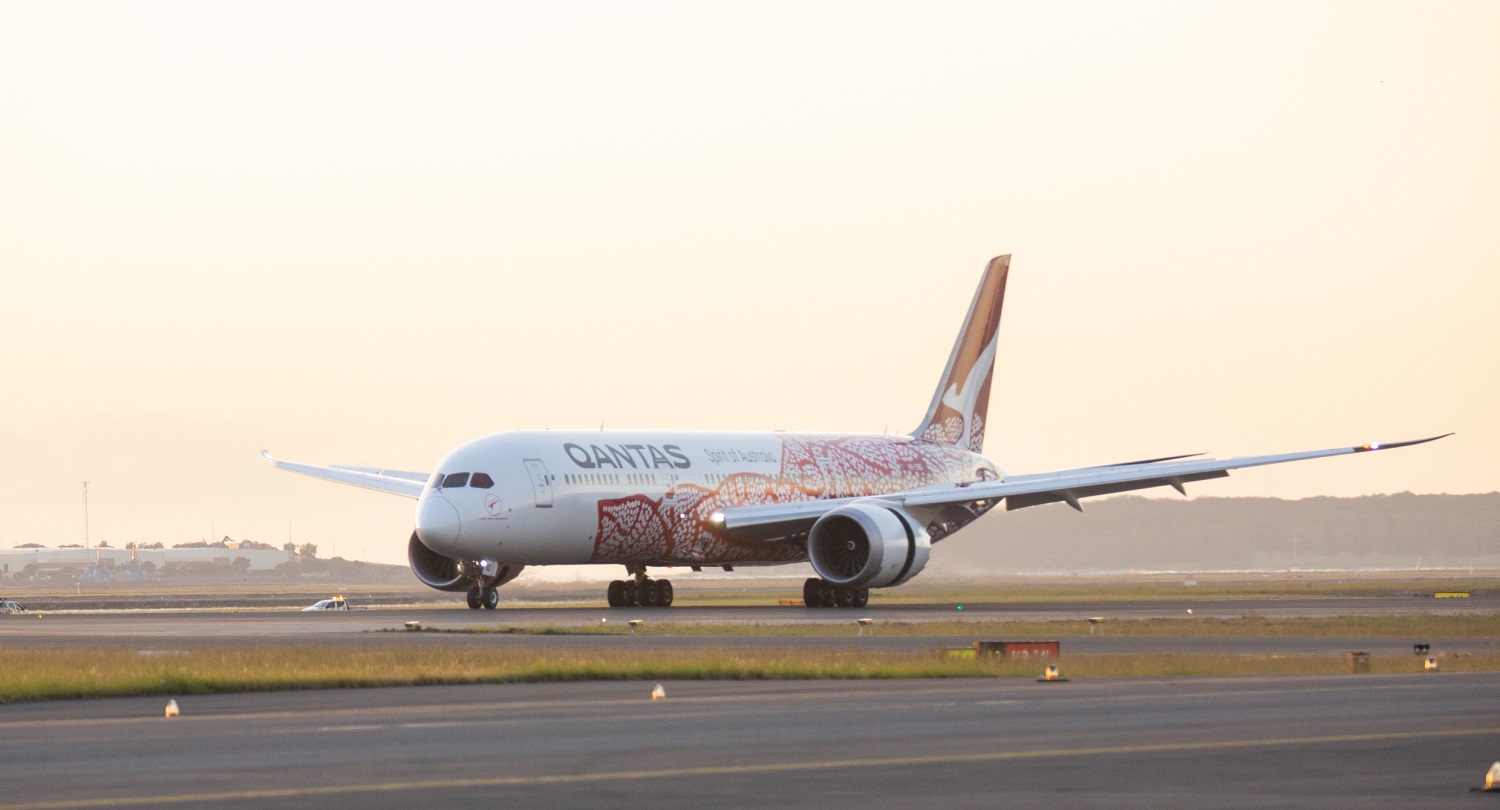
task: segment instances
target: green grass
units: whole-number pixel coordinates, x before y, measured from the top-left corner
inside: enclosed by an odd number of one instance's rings
[[[401,647],[342,650],[335,656],[317,647],[201,648],[179,656],[143,657],[132,651],[7,650],[5,665],[0,671],[0,702],[48,699],[134,695],[185,695],[268,690],[520,682],[631,680],[721,680],[973,677],[982,673],[974,661],[955,661],[933,654],[863,654],[855,651],[807,653],[787,650],[680,652],[502,650],[482,647],[428,648]]]
[[[141,656],[130,650],[8,649],[0,676],[0,702],[137,695],[175,696],[271,690],[558,681],[891,679],[977,677],[1037,677],[1043,662],[996,659],[953,659],[938,652],[874,653],[854,650],[811,652],[785,649],[719,650],[696,652],[594,650],[547,651],[473,647],[429,648],[399,647],[340,650],[336,656],[317,646],[206,648],[171,656]],[[1334,675],[1349,670],[1345,656],[1130,655],[1067,655],[1060,662],[1064,676],[1072,678],[1117,676]],[[1500,671],[1500,653],[1443,658],[1444,671]],[[1422,661],[1412,655],[1372,658],[1375,673],[1419,672]]]
[[[639,628],[630,628],[624,621],[581,625],[426,627],[423,632],[484,633],[522,635],[799,636],[853,636],[857,634],[895,636],[1075,637],[1101,634],[1128,637],[1230,637],[1253,638],[1275,637],[1442,638],[1500,638],[1500,616],[1489,614],[1414,614],[1390,616],[1345,616],[1321,618],[1242,617],[1229,619],[1196,617],[1107,620],[1096,628],[1086,621],[994,622],[988,621],[876,622],[860,630],[852,614],[847,621],[762,624],[728,623],[682,623],[647,619]]]

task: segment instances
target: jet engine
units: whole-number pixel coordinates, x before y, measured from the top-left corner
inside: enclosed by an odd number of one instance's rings
[[[930,538],[922,523],[900,509],[877,502],[857,502],[831,511],[817,520],[808,534],[808,554],[812,565],[819,576],[836,586],[845,588],[888,587],[901,584],[923,570],[930,554]]]
[[[484,587],[495,588],[516,578],[525,566],[502,566],[487,560],[464,560],[447,557],[432,550],[421,542],[415,531],[409,540],[408,557],[410,566],[414,574],[424,584],[440,591],[459,592],[467,591],[477,583]]]

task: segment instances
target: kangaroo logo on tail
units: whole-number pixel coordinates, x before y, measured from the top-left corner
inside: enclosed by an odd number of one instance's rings
[[[989,393],[1010,256],[1004,255],[991,260],[986,269],[923,422],[911,435],[921,440],[960,447],[977,453],[982,452]]]

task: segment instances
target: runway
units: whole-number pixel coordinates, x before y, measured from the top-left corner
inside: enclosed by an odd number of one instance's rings
[[[664,702],[646,699],[652,684],[636,682],[435,687],[178,697],[183,717],[163,719],[164,697],[0,705],[0,808],[158,806],[289,807],[455,805],[614,807],[857,805],[871,807],[1037,803],[1050,807],[1446,806],[1481,800],[1465,792],[1500,755],[1500,673],[1415,676],[1091,679],[1047,685],[1024,679],[857,682],[671,682]],[[1408,655],[1417,640],[1439,651],[1494,652],[1497,639],[1110,637],[1109,620],[1143,616],[1260,615],[1328,616],[1412,612],[1500,612],[1494,601],[1388,599],[1066,603],[876,606],[854,611],[775,607],[683,607],[668,609],[509,607],[494,611],[426,607],[323,613],[289,611],[87,612],[0,616],[0,648],[55,647],[160,650],[287,644],[327,647],[480,645],[518,648],[689,649],[788,647],[809,650],[923,650],[970,644],[978,635],[881,635],[882,624],[1106,618],[1099,635],[1062,638],[1065,653],[1200,652],[1251,654],[1325,654],[1354,650]],[[767,625],[767,634],[722,636],[461,634],[399,631],[409,619],[430,627],[509,626],[581,628],[615,621]],[[776,625],[844,622],[868,616],[876,621],[860,636],[772,635]]]
[[[686,607],[663,609],[512,607],[491,611],[431,607],[319,613],[292,611],[121,611],[0,616],[0,647],[111,647],[144,650],[278,644],[311,644],[336,646],[481,644],[495,646],[701,649],[738,646],[896,650],[911,650],[970,645],[979,634],[881,635],[883,623],[961,622],[1075,620],[1091,616],[1106,617],[1097,636],[1066,637],[1063,649],[1074,652],[1340,653],[1355,649],[1379,653],[1410,653],[1413,642],[1431,643],[1434,650],[1495,651],[1498,639],[1386,638],[1342,638],[1110,637],[1110,620],[1162,616],[1187,619],[1184,603],[1114,602],[1089,604],[1007,603],[966,605],[962,612],[951,605],[879,605],[860,610],[811,610],[799,607]],[[741,626],[846,623],[852,628],[856,617],[871,617],[875,623],[859,636],[735,635],[731,636],[585,635],[521,635],[394,632],[413,619],[430,628],[505,627],[597,628],[603,618],[620,626],[635,618],[647,623],[730,624]],[[1500,614],[1497,600],[1384,599],[1224,600],[1195,603],[1194,617],[1387,615],[1403,612]],[[1428,611],[1412,610],[1412,602]]]
[[[638,682],[505,685],[182,697],[183,717],[162,719],[160,697],[0,706],[0,809],[182,805],[212,807],[470,806],[663,807],[875,807],[1028,805],[1051,807],[1472,807],[1485,800],[1466,791],[1500,755],[1500,673],[1396,676],[1200,679],[1117,679],[1048,684],[1016,679],[878,682],[669,682],[662,702],[647,699],[648,684]]]

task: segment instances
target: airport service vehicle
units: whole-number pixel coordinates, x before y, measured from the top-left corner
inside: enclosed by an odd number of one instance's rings
[[[302,609],[302,612],[322,611],[333,610],[349,610],[351,609],[344,596],[336,596],[331,598],[318,601],[312,605]]]
[[[1168,485],[1185,495],[1189,483],[1225,477],[1234,469],[1390,449],[1443,438],[1223,459],[1181,455],[1041,473],[1011,474],[981,454],[987,426],[989,395],[1010,258],[1007,254],[988,263],[925,415],[909,435],[648,431],[519,431],[481,437],[449,451],[432,473],[349,466],[315,466],[264,457],[279,469],[416,499],[415,528],[408,541],[408,560],[418,580],[435,589],[466,593],[470,608],[496,608],[499,587],[532,565],[619,564],[629,577],[608,583],[609,606],[671,606],[675,590],[669,580],[649,578],[648,567],[676,566],[693,569],[809,562],[817,575],[804,583],[803,600],[808,607],[863,607],[871,589],[899,586],[922,572],[933,546],[1002,504],[1008,510],[1061,502],[1081,511],[1084,498]]]
[[[16,614],[29,612],[26,607],[12,600],[0,600],[0,614]]]

